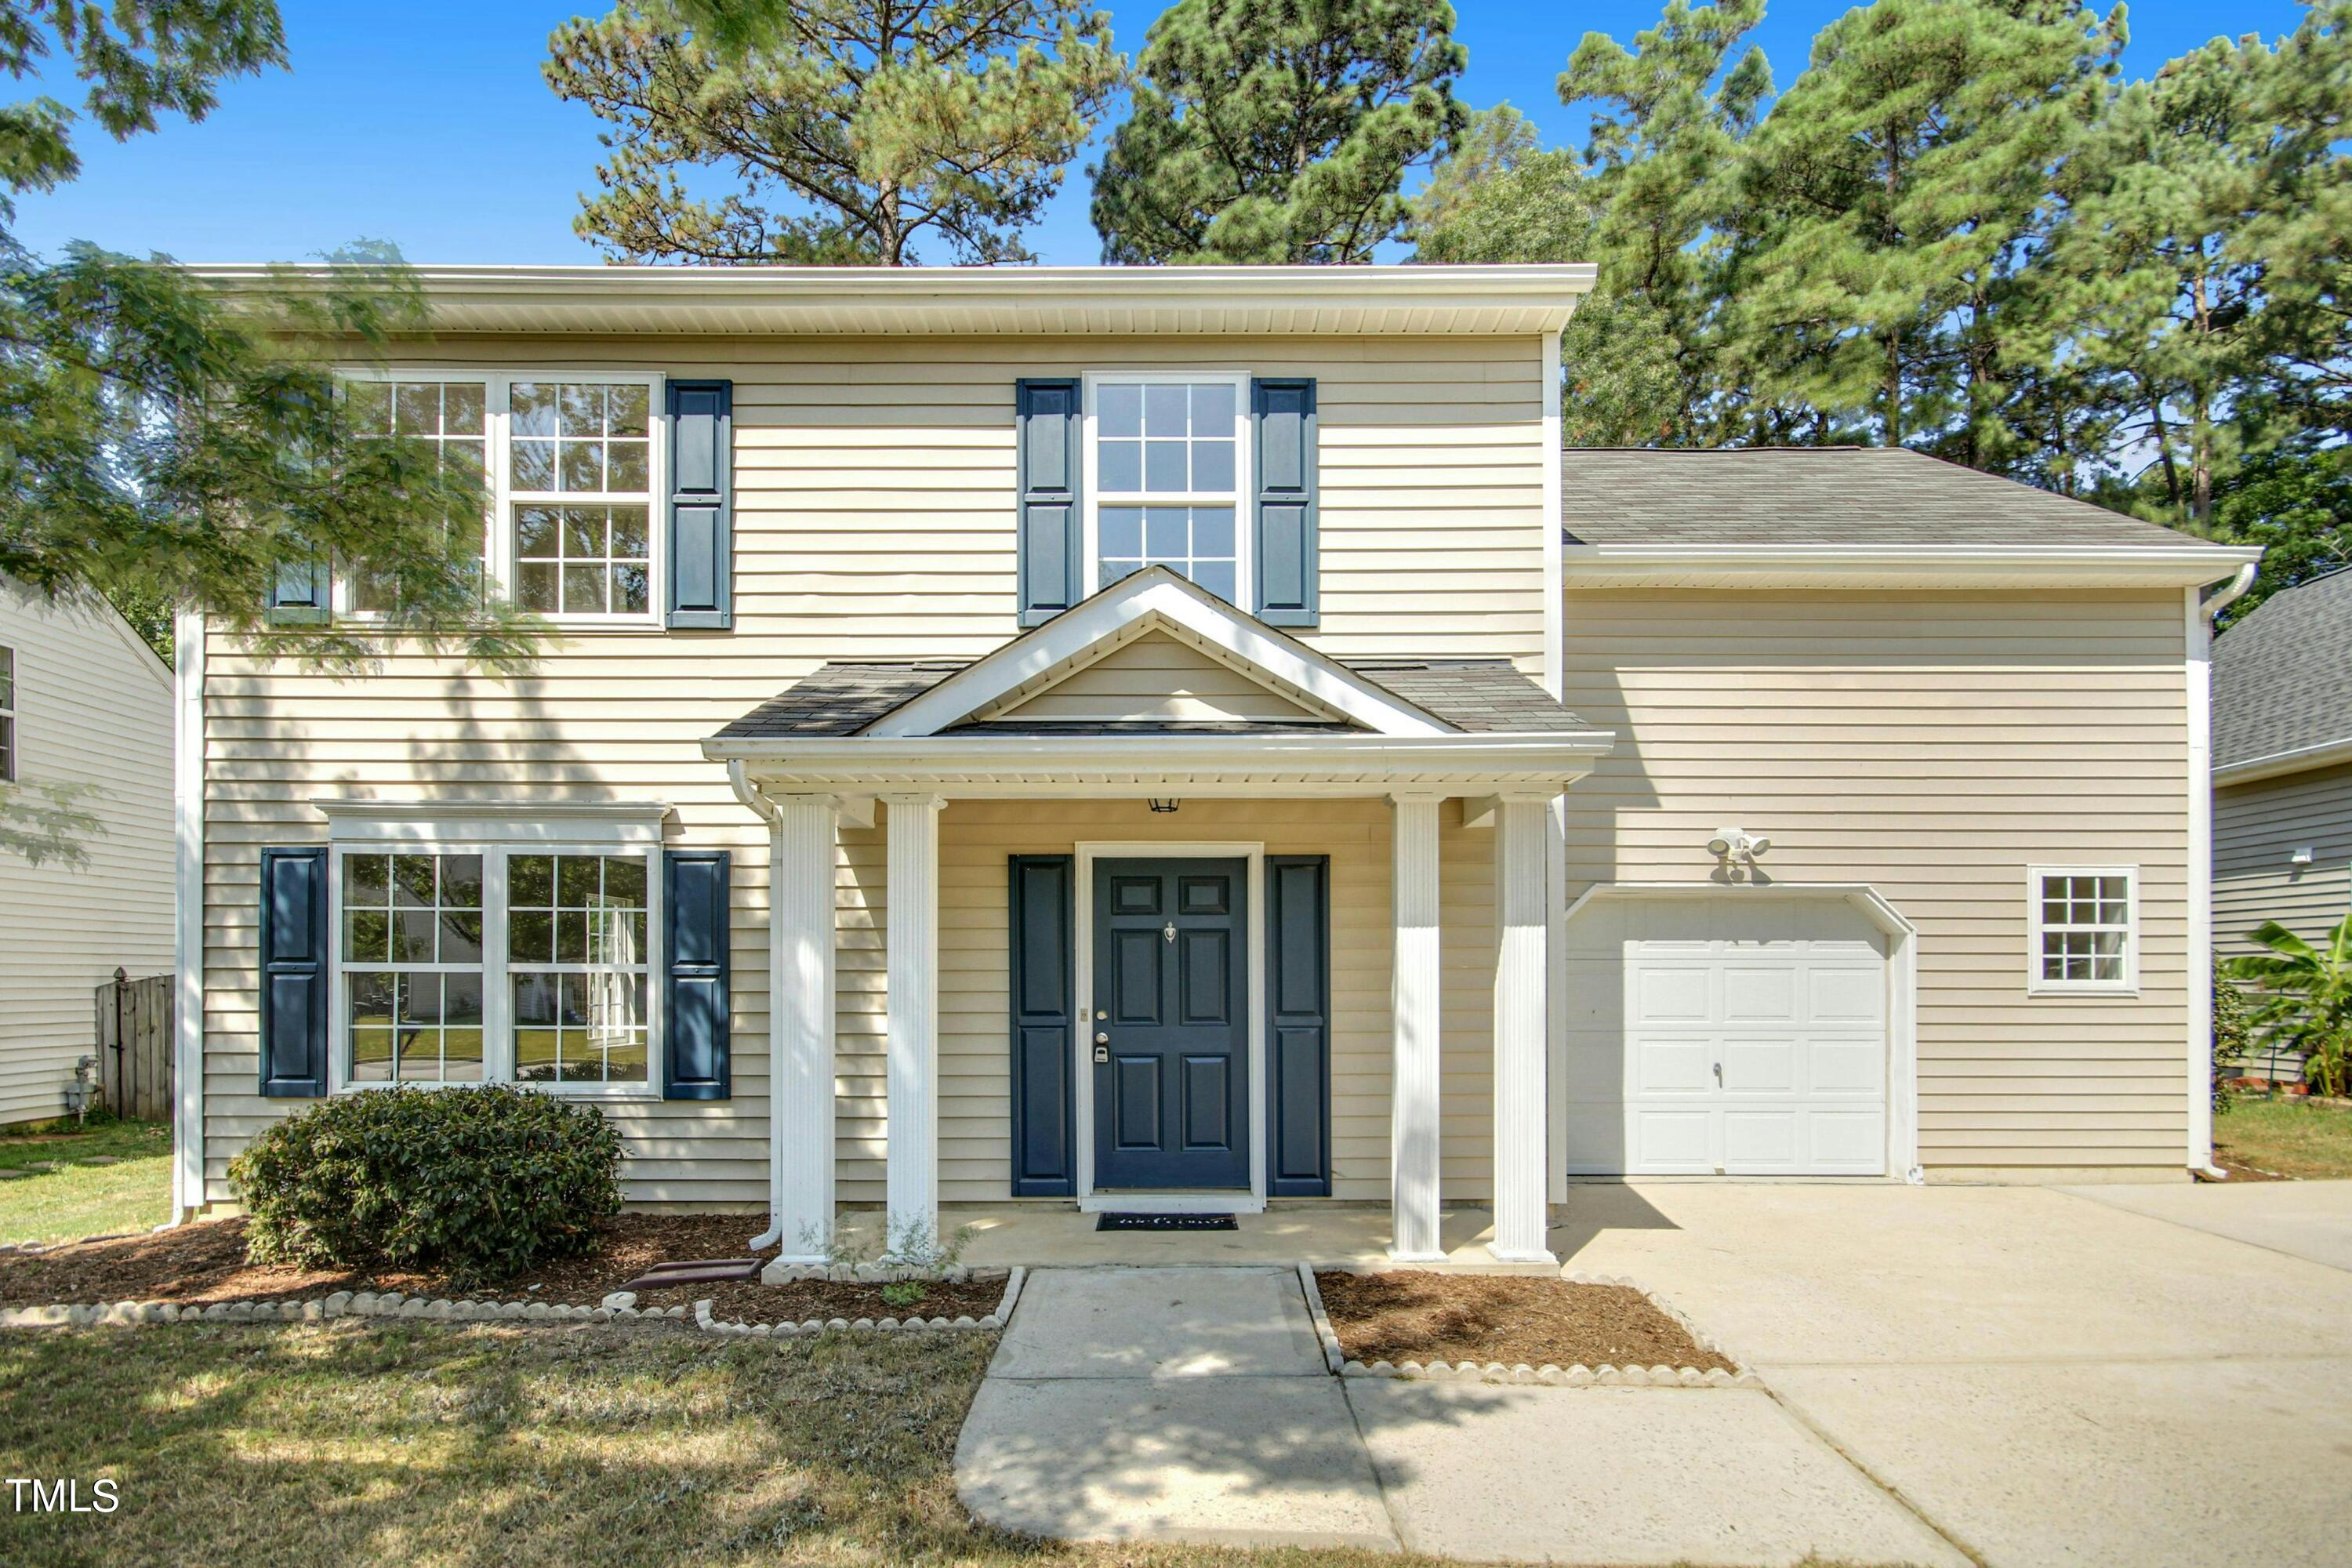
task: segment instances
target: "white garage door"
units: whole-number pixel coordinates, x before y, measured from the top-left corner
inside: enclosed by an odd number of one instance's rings
[[[1611,896],[1591,901],[1569,925],[1570,1020],[1566,1069],[1568,1170],[1572,1173],[1876,1175],[1885,1172],[1887,1047],[1886,937],[1843,898],[1771,898],[1745,902],[1727,898]]]

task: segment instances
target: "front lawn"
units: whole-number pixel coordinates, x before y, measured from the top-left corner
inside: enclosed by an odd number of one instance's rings
[[[2226,1167],[2300,1179],[2352,1179],[2352,1110],[2283,1097],[2273,1099],[2241,1098],[2213,1121],[2217,1161]]]
[[[81,1131],[52,1131],[0,1134],[0,1171],[21,1171],[46,1162],[57,1168],[12,1178],[0,1177],[0,1242],[58,1242],[91,1236],[144,1232],[170,1219],[172,1131],[164,1124],[110,1121],[94,1123]]]
[[[1200,1565],[1247,1562],[1363,1567],[1406,1560],[1367,1553],[1070,1546],[1008,1536],[972,1523],[955,1499],[950,1467],[956,1436],[995,1338],[966,1334],[724,1342],[655,1326],[537,1329],[352,1323],[318,1326],[209,1325],[142,1330],[10,1331],[0,1341],[0,1475],[116,1482],[122,1501],[112,1515],[0,1516],[0,1558],[15,1567],[298,1562],[636,1568],[812,1562]]]

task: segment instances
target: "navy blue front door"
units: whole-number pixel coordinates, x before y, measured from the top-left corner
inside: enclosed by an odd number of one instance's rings
[[[1108,1189],[1248,1188],[1245,860],[1171,858],[1097,860],[1094,879],[1094,1017],[1087,1021],[1094,1060],[1095,1186]]]

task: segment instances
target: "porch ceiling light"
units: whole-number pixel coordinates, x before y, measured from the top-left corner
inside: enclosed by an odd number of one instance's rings
[[[1173,814],[1179,810],[1181,804],[1180,800],[1173,798],[1149,798],[1147,803],[1150,811],[1156,814]]]

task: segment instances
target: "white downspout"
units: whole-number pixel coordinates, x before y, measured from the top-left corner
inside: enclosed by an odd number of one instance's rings
[[[174,1059],[173,1224],[192,1219],[205,1205],[205,624],[201,611],[181,611],[175,617],[174,686],[174,806],[175,872],[173,1056]]]
[[[2207,597],[2195,586],[2184,590],[2185,612],[2189,811],[2188,1015],[2186,1036],[2188,1111],[2187,1163],[2192,1173],[2210,1180],[2226,1177],[2212,1163],[2211,1071],[2212,948],[2211,912],[2213,786],[2211,774],[2210,646],[2212,618],[2252,587],[2259,563],[2247,563],[2221,588]]]
[[[783,986],[783,952],[774,915],[776,879],[779,873],[781,815],[777,806],[751,781],[744,762],[733,759],[727,763],[728,781],[736,797],[768,826],[770,837],[769,999],[772,1058],[774,1039],[773,1018]],[[782,1216],[780,1121],[772,1103],[770,1108],[771,1146],[769,1153],[770,1226],[745,1245],[754,1252],[782,1242]],[[770,1095],[776,1093],[775,1075],[772,1062]]]

